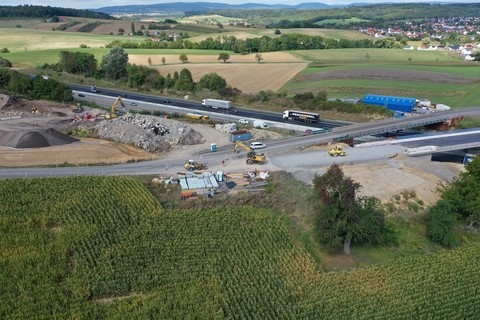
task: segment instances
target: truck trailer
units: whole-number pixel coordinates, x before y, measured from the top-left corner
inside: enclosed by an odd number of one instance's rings
[[[307,122],[316,123],[320,120],[320,115],[317,113],[306,112],[302,111],[290,110],[286,110],[283,114],[283,119],[294,120],[302,121]]]
[[[223,109],[228,110],[233,108],[231,101],[212,99],[205,99],[201,101],[203,106],[212,108],[217,109]]]

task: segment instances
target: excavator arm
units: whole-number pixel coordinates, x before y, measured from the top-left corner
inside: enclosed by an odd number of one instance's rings
[[[116,110],[116,109],[119,103],[121,105],[124,110],[125,108],[125,106],[122,98],[119,95],[115,101],[111,108],[110,117],[112,119],[117,117]]]

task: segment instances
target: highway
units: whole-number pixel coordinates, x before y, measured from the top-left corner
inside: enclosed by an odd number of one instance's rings
[[[168,97],[159,96],[102,88],[97,87],[98,93],[94,93],[90,92],[90,86],[85,85],[69,84],[69,87],[75,92],[75,99],[82,101],[93,101],[102,106],[109,107],[113,104],[114,98],[121,96],[127,103],[126,108],[137,111],[168,111],[170,107],[176,107],[193,111],[205,111],[211,114],[218,114],[218,117],[229,116],[228,111],[203,107],[200,102],[183,99],[176,99]],[[282,114],[278,113],[235,107],[235,112],[230,114],[240,118],[255,119],[261,119],[268,122],[287,123],[291,123],[291,121],[282,119]],[[322,120],[318,123],[314,124],[309,124],[309,126],[321,129],[330,129],[348,124],[347,122],[326,120]],[[138,106],[131,106],[128,104],[133,100]],[[78,97],[79,92],[86,97]]]

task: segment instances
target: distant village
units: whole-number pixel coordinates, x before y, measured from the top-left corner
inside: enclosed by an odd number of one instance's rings
[[[404,46],[405,50],[445,51],[453,51],[463,55],[464,60],[474,61],[476,52],[480,51],[480,17],[456,17],[454,18],[442,18],[430,19],[426,22],[419,23],[408,21],[403,24],[396,27],[382,28],[376,28],[372,27],[366,28],[359,28],[358,31],[376,38],[395,37],[402,36],[409,40],[423,41],[424,43],[416,47],[409,45]],[[461,44],[446,45],[447,42],[451,42],[460,43],[455,40],[461,40]],[[437,41],[441,45],[430,45],[429,41]]]

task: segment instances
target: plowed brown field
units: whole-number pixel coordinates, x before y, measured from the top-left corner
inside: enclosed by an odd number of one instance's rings
[[[156,56],[138,55],[129,55],[129,62],[133,64],[142,65],[148,65],[148,58],[152,59],[152,67],[157,68],[161,74],[165,76],[170,73],[172,76],[175,71],[179,72],[185,68],[189,69],[192,75],[194,81],[198,81],[204,75],[208,73],[216,73],[225,79],[230,86],[238,88],[244,93],[255,93],[261,90],[269,90],[276,91],[283,87],[286,83],[301,71],[307,67],[308,63],[301,59],[290,54],[282,52],[262,54],[263,59],[261,63],[256,62],[254,54],[242,55],[231,55],[230,59],[225,63],[218,59],[218,55],[187,55],[189,63],[181,63],[178,55],[160,55]],[[165,56],[166,64],[162,65],[161,60]]]

